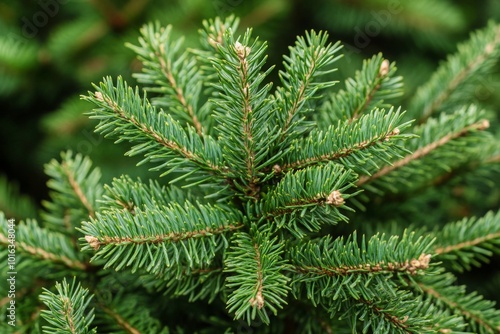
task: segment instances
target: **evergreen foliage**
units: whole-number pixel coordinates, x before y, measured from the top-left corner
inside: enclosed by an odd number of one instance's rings
[[[500,211],[445,224],[442,228],[426,229],[424,214],[399,222],[395,233],[369,233],[370,215],[394,209],[393,197],[409,202],[420,191],[440,189],[438,181],[464,171],[472,174],[487,164],[498,164],[498,141],[489,125],[499,121],[477,105],[468,90],[468,82],[490,70],[500,56],[500,27],[492,23],[460,47],[417,94],[408,114],[391,103],[402,94],[402,79],[396,75],[396,66],[380,54],[367,60],[341,91],[334,91],[335,66],[340,57],[341,43],[330,43],[326,33],[310,31],[296,41],[284,58],[276,89],[268,78],[273,68],[266,65],[266,43],[252,36],[251,29],[237,36],[237,18],[207,20],[202,26],[200,49],[183,48],[182,41],[173,39],[170,28],[157,23],[143,26],[138,45],[128,45],[145,65],[137,78],[146,88],[133,88],[122,78],[106,78],[82,99],[96,105],[90,116],[98,121],[96,132],[132,146],[126,155],[141,156],[141,162],[164,178],[146,181],[124,175],[103,186],[100,173],[85,156],[68,151],[45,166],[51,192],[39,221],[23,220],[16,224],[17,266],[31,273],[18,282],[16,300],[27,300],[17,316],[17,326],[50,333],[145,332],[234,333],[246,326],[259,333],[348,332],[377,333],[499,333],[500,313],[492,302],[456,283],[454,272],[470,271],[500,252]],[[8,226],[6,215],[0,214],[0,270],[7,272]]]

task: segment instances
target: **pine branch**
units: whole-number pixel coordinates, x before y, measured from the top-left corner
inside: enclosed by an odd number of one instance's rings
[[[439,275],[434,276],[430,275],[416,278],[417,285],[418,289],[422,291],[431,298],[439,305],[449,310],[455,314],[464,317],[467,321],[469,327],[464,330],[469,330],[475,333],[486,334],[498,333],[500,330],[500,311],[494,308],[495,303],[491,301],[486,300],[475,292],[467,294],[465,286],[457,286],[455,277],[450,273],[445,273],[441,271]]]
[[[305,233],[304,229],[308,232],[318,232],[324,223],[333,225],[342,220],[347,222],[347,218],[338,209],[352,210],[344,202],[357,193],[351,194],[346,190],[351,189],[356,176],[349,170],[338,164],[330,163],[323,166],[315,166],[306,168],[293,173],[288,173],[280,180],[278,184],[269,191],[257,205],[257,215],[263,219],[272,221],[275,229],[284,227],[290,231],[298,238],[303,237]]]
[[[336,123],[338,120],[353,119],[359,118],[363,113],[368,112],[376,108],[382,109],[392,107],[385,101],[401,96],[403,84],[401,76],[395,77],[396,68],[394,63],[390,63],[379,54],[369,59],[364,61],[362,69],[356,72],[354,78],[347,79],[345,83],[345,90],[341,90],[337,93],[330,96],[320,107],[320,119],[317,125],[326,127],[328,125]]]
[[[47,226],[56,231],[68,234],[73,232],[74,228],[79,225],[82,220],[88,219],[88,217],[95,217],[95,213],[99,207],[98,200],[102,195],[102,186],[100,183],[101,174],[98,168],[92,168],[92,162],[88,157],[84,157],[80,154],[73,155],[72,151],[68,151],[61,154],[61,162],[54,160],[45,165],[45,173],[52,178],[47,183],[52,190],[50,193],[51,201],[43,201],[46,211],[41,214],[42,218]]]
[[[466,218],[457,222],[447,224],[441,229],[435,232],[437,242],[434,248],[434,252],[438,260],[442,260],[451,265],[453,269],[460,271],[467,270],[471,270],[472,266],[480,267],[481,262],[487,262],[492,255],[500,253],[500,211],[496,212],[490,212],[480,218]]]
[[[464,102],[469,104],[473,97],[474,90],[469,89],[475,81],[490,72],[492,68],[500,56],[500,26],[490,23],[488,27],[473,34],[468,41],[458,46],[458,51],[453,55],[448,57],[447,62],[442,64],[426,84],[422,86],[418,90],[410,104],[411,116],[415,117],[422,123],[439,111],[447,111]]]
[[[277,238],[271,239],[269,231],[260,231],[254,226],[251,230],[251,234],[244,232],[239,232],[234,235],[233,245],[228,253],[225,262],[225,271],[231,275],[226,278],[226,286],[233,290],[227,301],[228,311],[235,314],[235,319],[244,319],[249,324],[257,318],[268,325],[270,321],[267,311],[271,311],[276,316],[278,308],[282,308],[289,289],[286,284],[289,279],[281,271],[287,267],[282,257],[283,251],[283,245],[277,242]]]
[[[142,28],[138,46],[127,44],[138,56],[143,64],[143,73],[135,75],[139,82],[146,84],[145,90],[161,94],[160,96],[152,99],[153,104],[164,108],[171,114],[193,126],[200,137],[205,132],[202,122],[208,116],[201,114],[197,107],[200,96],[202,85],[200,72],[196,64],[196,60],[186,52],[181,53],[183,38],[172,41],[171,26],[163,27],[158,23],[146,25]]]
[[[98,106],[91,117],[100,120],[97,131],[110,136],[118,135],[119,141],[128,140],[137,144],[127,153],[131,156],[144,153],[145,157],[141,163],[149,161],[161,163],[154,170],[159,170],[165,167],[176,168],[182,167],[191,172],[202,170],[219,176],[225,173],[225,168],[222,164],[222,157],[220,148],[211,137],[205,136],[203,143],[200,136],[190,127],[185,130],[170,115],[155,109],[146,99],[139,96],[137,88],[135,92],[119,77],[115,86],[110,78],[106,78],[99,87],[95,86],[97,91],[83,98],[92,102]]]
[[[57,291],[57,294],[46,289],[40,296],[40,300],[48,306],[49,310],[42,310],[42,317],[49,322],[50,326],[43,326],[44,333],[72,333],[76,334],[95,333],[97,328],[89,329],[90,325],[94,318],[94,310],[85,311],[93,296],[88,296],[88,290],[81,287],[81,285],[76,283],[76,279],[73,279],[73,283],[69,284],[64,280],[60,283],[56,283],[55,287]]]
[[[465,153],[469,142],[470,151],[476,149],[478,140],[482,135],[487,136],[487,134],[475,134],[488,128],[490,123],[482,118],[482,113],[478,111],[476,107],[472,105],[467,108],[463,108],[452,114],[443,114],[437,119],[431,119],[425,124],[414,130],[415,134],[421,137],[407,142],[406,149],[414,152],[401,159],[393,162],[371,175],[361,176],[356,186],[363,186],[375,191],[377,187],[383,187],[393,191],[398,191],[397,183],[404,183],[405,188],[415,187],[409,183],[417,184],[433,179],[436,173],[449,170],[455,166],[462,164],[469,156]],[[371,182],[381,180],[374,186],[367,187]],[[484,142],[488,142],[489,138],[483,137]],[[453,148],[460,146],[460,150]]]
[[[330,126],[326,131],[314,130],[304,139],[297,139],[293,144],[292,150],[286,157],[285,163],[279,167],[279,171],[286,172],[290,170],[303,168],[310,165],[322,164],[332,161],[336,161],[359,173],[369,173],[367,169],[376,167],[375,160],[387,161],[394,157],[399,157],[404,150],[399,139],[406,139],[410,136],[401,132],[409,126],[408,122],[402,123],[402,113],[391,109],[388,113],[377,109],[365,115],[355,120],[338,121],[337,126]]]
[[[331,67],[341,56],[335,55],[342,47],[340,43],[332,44],[327,44],[328,40],[328,34],[312,32],[306,32],[305,37],[298,37],[294,47],[290,47],[290,54],[284,57],[284,71],[280,71],[280,79],[283,86],[277,88],[275,96],[275,103],[278,110],[277,116],[278,118],[277,123],[278,127],[281,131],[280,141],[282,142],[282,147],[286,147],[295,139],[305,132],[308,128],[309,123],[304,122],[304,114],[312,109],[307,104],[314,98],[318,98],[318,91],[325,88],[333,86],[337,81],[327,81],[321,82],[320,78],[337,70]]]
[[[320,305],[331,299],[342,301],[350,299],[371,301],[379,297],[373,287],[378,286],[382,287],[388,292],[396,293],[396,286],[389,278],[394,277],[419,275],[426,271],[430,270],[430,247],[433,240],[429,237],[416,237],[414,233],[405,233],[401,238],[394,236],[388,238],[384,235],[375,235],[366,242],[364,236],[359,246],[356,237],[356,232],[346,240],[341,237],[334,240],[329,236],[293,247],[290,251],[288,257],[291,264],[293,273],[292,290],[296,298],[304,288],[308,297],[315,306]]]
[[[97,214],[96,218],[88,222],[83,222],[81,230],[85,234],[83,250],[95,250],[93,261],[106,260],[105,268],[113,267],[117,270],[131,266],[133,271],[142,268],[154,274],[174,265],[181,271],[184,265],[192,268],[197,265],[210,264],[216,253],[228,245],[226,235],[244,226],[241,215],[223,208],[209,205],[194,205],[187,202],[182,206],[176,203],[157,208],[135,209],[133,215],[130,211],[116,210],[116,209]]]

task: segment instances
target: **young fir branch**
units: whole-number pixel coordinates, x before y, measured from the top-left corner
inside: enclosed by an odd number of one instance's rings
[[[469,103],[474,97],[474,88],[480,78],[490,72],[493,67],[500,56],[500,25],[491,23],[484,29],[473,33],[468,41],[458,46],[458,51],[453,55],[448,57],[447,61],[441,65],[425,85],[421,86],[410,103],[410,112],[409,116],[417,118],[421,122],[425,122],[427,119],[440,111],[447,111],[463,103]]]
[[[237,31],[239,23],[239,19],[232,14],[224,19],[216,18],[203,21],[203,29],[199,30],[201,48],[190,49],[190,52],[196,55],[200,70],[201,80],[204,86],[203,93],[208,97],[215,97],[217,89],[211,83],[218,81],[218,74],[217,70],[213,65],[214,59],[221,59],[219,47],[223,46],[227,47],[226,43],[223,36],[229,32],[233,33]],[[209,117],[205,120],[207,133],[215,137],[219,137],[214,126],[215,120],[213,117]],[[200,108],[200,114],[212,114],[216,106],[209,98]]]
[[[495,304],[493,301],[486,300],[475,292],[471,293],[466,293],[466,287],[462,285],[456,285],[456,278],[450,273],[440,270],[439,275],[427,275],[415,278],[415,287],[418,289],[418,293],[422,292],[433,300],[438,306],[442,307],[459,316],[463,317],[466,321],[467,326],[463,329],[474,333],[487,334],[492,334],[500,332],[500,311],[494,308]]]
[[[186,51],[181,53],[183,39],[172,40],[171,31],[172,26],[161,27],[159,21],[154,24],[146,25],[142,28],[138,46],[127,43],[127,46],[137,54],[143,65],[142,73],[134,75],[138,81],[146,85],[145,90],[161,95],[152,99],[152,103],[163,108],[175,117],[194,127],[200,136],[205,132],[203,122],[207,115],[201,115],[197,105],[199,100],[203,82],[195,58]]]
[[[133,215],[130,211],[118,210],[110,210],[98,214],[88,222],[83,222],[81,230],[85,236],[83,250],[92,250],[96,251],[91,261],[105,260],[105,268],[112,267],[119,270],[125,267],[131,267],[133,271],[142,268],[154,274],[173,266],[180,271],[186,266],[191,268],[199,265],[212,263],[216,253],[228,245],[226,234],[231,234],[244,226],[243,220],[240,213],[209,205],[194,205],[188,202],[183,205],[172,203],[168,206],[155,208],[135,209]]]
[[[154,318],[151,314],[151,307],[144,307],[149,302],[142,296],[135,294],[119,295],[108,305],[104,300],[97,301],[97,310],[102,311],[96,314],[97,319],[102,320],[107,324],[106,328],[107,332],[123,332],[131,334],[151,333],[166,334],[170,333],[168,328],[162,325],[158,319]]]
[[[48,164],[45,165],[45,173],[52,178],[47,182],[47,186],[52,190],[49,194],[52,200],[43,202],[46,211],[42,212],[41,216],[46,226],[56,231],[64,233],[72,233],[75,227],[80,225],[81,221],[94,216],[99,207],[98,199],[102,196],[102,186],[100,183],[101,174],[99,168],[92,168],[92,162],[88,157],[84,157],[80,154],[73,155],[71,151],[61,153],[62,162],[59,162],[54,159]]]
[[[333,160],[342,164],[358,173],[369,174],[368,168],[378,168],[374,161],[379,160],[387,162],[394,157],[400,157],[405,150],[402,146],[401,139],[406,139],[413,136],[402,133],[411,123],[402,121],[402,114],[399,110],[395,111],[391,108],[388,112],[376,109],[358,119],[341,121],[335,126],[330,126],[325,131],[313,130],[306,138],[294,140],[290,153],[285,156],[285,162],[274,169],[283,172],[304,168],[311,165],[323,164]]]
[[[356,300],[348,300],[344,301],[340,299],[331,301],[328,309],[331,317],[336,316],[340,310],[346,310],[338,317],[341,319],[347,319],[350,323],[350,327],[354,329],[359,328],[360,332],[365,333],[398,333],[402,334],[425,333],[429,334],[434,333],[456,333],[452,330],[462,327],[461,317],[451,315],[447,312],[442,311],[430,302],[414,296],[409,291],[397,290],[393,293],[386,290],[384,286],[379,286],[372,287],[377,298],[371,300],[367,300],[363,298]]]
[[[454,269],[460,271],[467,270],[471,270],[472,266],[479,267],[482,262],[487,262],[492,255],[500,253],[500,210],[495,213],[490,211],[484,216],[480,218],[465,218],[460,221],[448,224],[434,233],[437,241],[434,247],[434,253],[437,260],[441,260],[448,264]]]
[[[395,76],[396,68],[395,63],[391,63],[379,54],[370,59],[364,60],[362,69],[356,72],[354,78],[350,78],[345,81],[345,90],[341,90],[337,93],[333,94],[321,105],[319,117],[317,123],[324,128],[331,124],[335,124],[338,120],[353,119],[357,119],[363,114],[377,108],[381,109],[392,107],[386,101],[403,95],[403,84],[401,76]]]
[[[278,308],[283,308],[289,288],[287,284],[288,278],[281,272],[288,267],[283,258],[283,244],[278,242],[276,237],[272,239],[269,229],[259,231],[257,227],[253,225],[250,232],[237,232],[232,239],[232,245],[226,255],[224,272],[231,274],[226,279],[226,287],[233,290],[228,297],[227,304],[228,311],[235,314],[235,319],[245,319],[249,325],[257,317],[266,324],[270,322],[268,311],[276,315]]]
[[[452,114],[441,114],[438,119],[431,119],[426,123],[416,128],[414,132],[418,137],[406,142],[405,148],[411,153],[398,160],[394,161],[370,175],[364,175],[360,177],[356,185],[361,186],[373,191],[378,191],[379,188],[385,188],[395,192],[402,189],[401,184],[403,184],[405,189],[412,188],[425,182],[434,179],[437,173],[442,173],[465,162],[471,156],[467,155],[478,148],[478,139],[482,138],[485,143],[489,138],[486,133],[478,134],[489,127],[489,122],[482,118],[483,113],[477,110],[475,105],[463,108]],[[375,181],[379,181],[374,186],[369,184]]]
[[[203,141],[193,128],[189,126],[185,129],[168,114],[158,110],[149,103],[147,99],[139,96],[138,87],[135,91],[130,87],[119,76],[115,86],[111,78],[106,78],[99,87],[95,86],[97,92],[81,97],[92,102],[98,106],[94,111],[91,117],[100,121],[95,130],[106,135],[119,137],[119,141],[127,140],[137,144],[127,153],[131,156],[144,153],[145,157],[141,163],[149,161],[160,164],[153,170],[161,170],[166,167],[171,168],[163,174],[169,173],[173,169],[184,169],[189,171],[186,176],[196,171],[202,170],[213,175],[221,176],[225,172],[225,168],[222,164],[222,153],[216,142],[210,136],[205,136]]]
[[[186,191],[172,185],[168,187],[160,186],[158,182],[154,180],[150,180],[148,185],[144,183],[139,179],[135,181],[130,176],[122,175],[121,177],[112,181],[111,185],[104,185],[105,191],[100,202],[102,211],[110,209],[119,209],[126,210],[135,215],[135,209],[156,208],[160,208],[164,206],[168,206],[169,203],[174,202],[181,204],[187,201],[195,202],[196,198]]]
[[[90,325],[94,318],[94,310],[86,310],[93,296],[89,294],[88,289],[82,288],[80,284],[76,284],[76,279],[69,285],[65,279],[60,283],[56,283],[55,287],[58,293],[54,293],[47,289],[40,295],[40,300],[50,309],[41,311],[41,315],[50,324],[47,326],[43,326],[44,333],[69,333],[76,334],[97,333],[96,328],[89,329]]]
[[[337,70],[331,66],[342,56],[336,55],[342,47],[339,42],[334,44],[328,43],[328,34],[323,32],[317,33],[313,31],[305,33],[305,37],[298,37],[294,47],[290,47],[290,54],[284,57],[284,71],[280,71],[280,79],[283,86],[276,89],[274,102],[278,110],[276,123],[281,131],[280,140],[283,148],[288,147],[292,141],[308,130],[310,123],[304,121],[305,114],[312,109],[308,104],[314,99],[318,98],[318,91],[325,88],[333,86],[338,81],[321,81],[322,77]]]
[[[224,35],[224,44],[218,47],[220,59],[214,58],[212,63],[218,74],[218,84],[213,84],[218,94],[211,100],[217,107],[215,114],[219,136],[219,140],[225,158],[229,165],[231,175],[235,177],[234,186],[247,197],[255,199],[259,191],[259,185],[263,167],[270,163],[267,159],[270,145],[274,140],[272,134],[277,132],[270,127],[268,121],[272,106],[266,98],[271,88],[271,84],[259,87],[270,71],[262,72],[262,68],[267,58],[265,52],[267,48],[266,44],[251,40],[251,32],[247,31],[241,39],[235,39],[230,32]]]
[[[240,19],[233,15],[230,15],[223,20],[217,16],[215,19],[203,20],[202,24],[204,28],[199,30],[200,38],[200,43],[202,50],[211,52],[214,56],[218,54],[218,47],[224,45],[224,36],[226,33],[226,31],[236,32],[238,28]]]
[[[28,220],[26,223],[22,222],[15,225],[15,240],[16,252],[31,258],[37,259],[46,263],[61,264],[72,270],[85,270],[88,265],[82,261],[82,254],[76,250],[72,241],[69,237],[57,232],[50,231],[39,226],[35,220]],[[9,244],[9,230],[8,223],[3,214],[0,217],[0,245],[7,247]]]
[[[404,233],[402,237],[394,236],[388,238],[384,235],[376,235],[366,241],[363,235],[360,245],[358,244],[356,232],[345,240],[341,237],[334,240],[329,236],[295,246],[289,251],[288,257],[293,275],[292,290],[297,299],[304,288],[308,299],[316,306],[324,304],[327,300],[337,300],[342,301],[351,299],[371,301],[379,298],[373,287],[379,286],[395,295],[396,284],[388,278],[392,277],[420,275],[430,270],[431,246],[433,241],[431,237],[416,237],[415,233]]]
[[[256,215],[267,225],[268,221],[272,222],[273,228],[286,228],[299,239],[307,232],[318,232],[324,223],[333,225],[342,220],[347,222],[347,218],[338,209],[352,210],[344,203],[347,199],[355,195],[348,192],[356,179],[356,175],[341,165],[330,162],[322,166],[313,166],[294,172],[286,173],[276,186],[270,189],[256,206]]]
[[[6,216],[10,218],[20,219],[25,218],[31,218],[36,217],[37,213],[36,206],[32,201],[30,197],[21,194],[19,188],[19,184],[9,181],[5,175],[0,175],[0,211],[5,213]]]
[[[194,268],[185,267],[182,271],[166,270],[156,275],[148,274],[141,275],[141,284],[151,290],[161,292],[166,296],[178,297],[179,296],[187,296],[189,302],[194,302],[200,300],[206,300],[211,304],[215,299],[224,289],[226,276],[223,272],[223,266],[216,258],[210,265],[204,265]]]

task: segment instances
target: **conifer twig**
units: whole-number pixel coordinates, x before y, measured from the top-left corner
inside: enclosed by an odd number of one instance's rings
[[[407,165],[413,161],[421,158],[427,155],[437,148],[442,146],[453,140],[466,135],[470,132],[478,130],[478,131],[487,129],[489,127],[489,123],[487,120],[483,120],[466,127],[459,131],[446,135],[438,140],[419,149],[404,158],[384,167],[377,172],[369,176],[364,175],[360,177],[356,184],[358,186],[362,186],[367,183],[371,182],[395,170]]]

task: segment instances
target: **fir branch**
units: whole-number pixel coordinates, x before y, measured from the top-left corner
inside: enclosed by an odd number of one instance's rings
[[[226,277],[223,273],[223,268],[221,263],[217,259],[209,266],[202,266],[194,268],[184,267],[181,271],[177,270],[167,270],[156,275],[147,274],[141,276],[141,284],[148,288],[163,292],[164,295],[177,297],[178,296],[187,296],[190,302],[207,299],[209,303],[213,302],[218,295],[224,290],[224,282]]]
[[[97,318],[102,318],[102,321],[106,323],[107,332],[124,332],[130,334],[152,333],[165,334],[170,333],[168,327],[163,326],[159,320],[152,316],[153,308],[150,301],[142,295],[135,293],[131,293],[123,295],[117,295],[111,302],[102,299],[98,301],[98,308],[101,312],[97,314]]]
[[[217,54],[219,46],[224,45],[224,36],[228,30],[233,32],[237,31],[240,19],[234,16],[235,15],[230,15],[223,20],[217,16],[215,19],[204,20],[202,21],[203,29],[199,30],[200,36],[200,43],[203,48],[208,51],[215,51]]]
[[[433,119],[419,128],[415,129],[415,134],[423,136],[417,140],[413,140],[406,145],[407,150],[414,151],[400,160],[394,161],[373,174],[361,176],[356,184],[358,186],[364,186],[379,179],[398,171],[414,174],[417,173],[416,163],[420,169],[424,164],[423,160],[426,156],[433,155],[434,165],[429,165],[434,171],[446,168],[461,161],[457,156],[447,157],[451,154],[444,152],[444,148],[448,145],[458,144],[461,138],[470,136],[475,132],[484,130],[489,127],[489,122],[483,119],[478,120],[482,114],[476,107],[472,105],[467,108],[463,108],[451,115],[443,114],[438,120]],[[399,181],[412,180],[416,180],[413,176],[397,177]],[[393,176],[390,181],[383,183],[393,189],[396,187],[392,182]],[[424,174],[421,170],[417,172],[428,179],[433,174]],[[440,154],[444,155],[440,159],[436,156]],[[449,150],[452,154],[456,150]]]
[[[320,107],[320,119],[317,124],[320,126],[325,125],[325,127],[336,122],[340,119],[358,119],[365,111],[370,111],[376,108],[389,108],[392,106],[384,100],[396,98],[402,95],[402,77],[395,77],[396,68],[394,63],[390,63],[379,54],[369,59],[364,61],[362,69],[356,72],[354,78],[347,79],[345,83],[345,90],[341,90],[337,93],[330,96]]]
[[[187,202],[182,206],[174,202],[168,206],[154,208],[136,209],[133,215],[130,211],[116,210],[110,210],[101,214],[97,214],[96,218],[82,224],[82,231],[85,236],[84,250],[92,249],[96,252],[93,257],[93,261],[102,259],[106,261],[105,269],[112,266],[117,270],[130,265],[134,271],[141,267],[149,272],[157,273],[173,265],[177,265],[177,270],[181,270],[184,265],[191,267],[198,265],[210,263],[218,251],[227,245],[226,234],[230,234],[244,226],[241,214],[210,205],[194,205]]]
[[[201,120],[206,116],[200,115],[196,107],[200,96],[202,84],[200,72],[193,57],[189,57],[187,52],[180,54],[183,38],[172,41],[171,32],[171,26],[161,27],[158,21],[156,24],[145,25],[141,30],[141,35],[138,46],[127,44],[139,57],[144,66],[143,73],[135,75],[139,82],[146,84],[146,91],[161,93],[160,97],[152,99],[153,104],[164,107],[169,110],[171,114],[185,120],[194,127],[200,136],[205,132]]]
[[[282,87],[278,87],[276,91],[275,102],[279,111],[278,115],[279,119],[277,123],[281,133],[280,140],[285,148],[294,139],[306,131],[306,124],[302,118],[305,112],[309,110],[306,105],[317,93],[321,89],[333,86],[337,81],[333,81],[319,82],[321,77],[336,70],[330,67],[342,56],[335,55],[342,47],[339,43],[331,44],[327,44],[329,34],[312,32],[306,32],[305,37],[298,37],[294,47],[290,47],[290,54],[284,57],[284,71],[280,71],[280,79],[282,83]]]
[[[346,310],[340,315],[340,319],[346,318],[350,320],[352,329],[357,329],[357,322],[360,322],[364,333],[371,327],[373,333],[399,333],[403,334],[424,333],[451,333],[453,329],[457,329],[457,317],[449,314],[440,310],[431,303],[413,295],[408,291],[399,290],[394,293],[385,290],[384,286],[376,286],[373,288],[377,298],[369,300],[362,298],[355,300],[341,301],[343,300],[332,300],[328,308],[331,318],[339,312],[339,310]]]
[[[368,173],[366,164],[377,166],[374,162],[375,158],[386,161],[394,156],[401,156],[402,147],[396,140],[409,138],[410,135],[402,134],[403,130],[409,126],[408,122],[402,123],[402,113],[391,109],[388,113],[377,109],[353,121],[347,120],[342,122],[338,122],[337,126],[330,126],[326,131],[314,130],[304,139],[299,139],[294,142],[292,150],[286,157],[286,162],[280,166],[280,170],[285,172],[289,170],[304,168],[306,166],[336,161],[357,172]]]
[[[251,42],[251,34],[248,30],[239,42],[229,31],[224,37],[224,45],[219,45],[219,58],[214,58],[212,62],[218,74],[219,84],[213,86],[219,92],[211,101],[217,106],[216,115],[217,127],[224,156],[229,164],[231,171],[239,180],[235,182],[237,188],[244,192],[244,196],[255,198],[259,190],[259,183],[262,169],[268,161],[266,161],[269,144],[274,139],[271,134],[275,132],[267,125],[272,106],[266,98],[271,88],[270,83],[259,89],[260,85],[270,71],[261,72],[266,59],[266,44],[260,44],[256,41]]]
[[[67,237],[60,233],[50,231],[39,226],[35,220],[29,220],[25,223],[20,223],[15,227],[16,233],[16,241],[15,245],[18,252],[37,259],[50,262],[55,264],[60,263],[71,269],[84,270],[87,268],[87,264],[82,261],[81,256],[74,248],[72,241]],[[8,224],[3,214],[0,217],[0,244],[6,247],[9,243],[8,232]]]
[[[20,193],[19,187],[17,183],[8,180],[6,176],[0,174],[0,211],[4,212],[7,217],[20,219],[25,218],[31,218],[36,217],[36,206],[30,198]]]
[[[352,187],[355,180],[355,175],[338,164],[330,163],[323,166],[314,166],[292,173],[287,173],[276,186],[271,189],[256,206],[258,211],[256,214],[264,219],[273,221],[277,228],[285,227],[299,238],[304,236],[303,228],[310,232],[320,230],[322,223],[335,224],[341,220],[348,221],[346,217],[338,209],[352,210],[344,202],[357,193],[351,194],[347,191]]]
[[[438,240],[434,248],[434,252],[437,258],[447,262],[455,269],[461,271],[466,270],[470,270],[472,266],[480,266],[482,262],[488,262],[488,258],[495,253],[500,253],[500,211],[495,213],[489,212],[484,216],[480,218],[466,218],[457,222],[447,224],[441,229],[435,232],[436,239]]]
[[[102,205],[101,211],[108,209],[124,209],[135,215],[135,208],[143,209],[148,208],[154,209],[166,206],[172,202],[182,204],[187,201],[196,202],[195,197],[188,192],[172,185],[168,187],[162,186],[156,181],[150,180],[149,184],[145,184],[139,179],[135,181],[128,176],[123,175],[118,179],[114,179],[111,185],[104,185],[105,192],[101,201]]]
[[[43,327],[45,333],[73,333],[75,334],[96,333],[96,328],[89,329],[90,325],[94,318],[94,310],[85,311],[93,296],[88,296],[88,289],[82,288],[80,284],[76,284],[76,279],[73,279],[73,283],[69,284],[64,280],[60,283],[56,283],[55,287],[58,293],[56,294],[46,289],[40,296],[40,300],[48,306],[49,310],[41,310],[42,317],[48,321],[50,325]]]
[[[95,217],[95,212],[99,209],[98,200],[102,194],[102,186],[100,183],[101,173],[98,168],[92,168],[92,162],[88,157],[84,157],[80,154],[73,155],[72,151],[68,151],[61,154],[61,163],[54,159],[48,164],[45,165],[45,173],[52,178],[47,183],[52,190],[49,194],[52,200],[43,202],[45,210],[41,215],[47,226],[54,230],[64,233],[72,233],[74,228],[83,220],[89,217]]]
[[[299,294],[302,289],[306,289],[307,295],[314,305],[319,305],[332,298],[335,300],[358,299],[372,300],[377,297],[372,287],[379,284],[389,291],[395,291],[395,284],[387,278],[395,276],[409,276],[418,275],[430,269],[429,265],[431,257],[429,250],[433,240],[429,237],[416,237],[414,233],[405,233],[402,238],[395,236],[388,238],[383,235],[375,235],[366,242],[364,236],[359,246],[356,237],[356,232],[346,240],[339,238],[333,240],[328,236],[316,241],[301,244],[291,249],[288,256],[292,266],[293,278],[292,286],[295,296]]]
[[[158,161],[162,164],[154,169],[158,170],[166,166],[174,167],[189,166],[190,170],[204,170],[219,176],[225,172],[225,167],[221,165],[222,157],[219,147],[211,137],[205,136],[204,141],[189,127],[185,130],[169,115],[151,106],[146,98],[142,99],[139,95],[138,88],[135,92],[119,77],[115,86],[110,78],[106,78],[99,87],[95,86],[97,92],[89,93],[88,97],[82,97],[96,104],[99,108],[94,110],[93,118],[99,119],[100,122],[96,129],[100,132],[107,135],[118,135],[120,139],[139,143],[128,152],[129,156],[141,153],[145,153],[145,159],[141,162],[152,161]]]
[[[433,299],[438,304],[448,309],[452,312],[465,318],[468,324],[468,329],[476,333],[492,334],[500,332],[500,311],[494,308],[495,303],[491,301],[486,300],[475,292],[468,294],[466,292],[466,287],[456,285],[456,278],[450,273],[446,273],[441,270],[440,275],[432,276],[433,275],[419,277],[415,279],[417,288]]]
[[[456,54],[448,57],[447,62],[442,64],[426,84],[419,88],[410,104],[411,115],[415,115],[421,123],[425,121],[436,112],[451,109],[462,101],[470,101],[473,95],[467,92],[467,87],[477,79],[489,72],[500,56],[500,26],[490,23],[488,27],[473,34],[468,41],[458,46],[458,50]]]
[[[245,319],[249,324],[257,317],[268,325],[270,321],[267,310],[277,314],[277,309],[283,307],[289,288],[285,283],[289,280],[281,271],[287,267],[282,257],[283,245],[276,242],[277,238],[271,239],[269,230],[260,232],[255,225],[251,229],[251,234],[244,232],[239,232],[234,235],[233,244],[225,259],[225,271],[231,275],[226,278],[226,286],[233,290],[227,301],[228,312],[234,313],[236,319]]]

